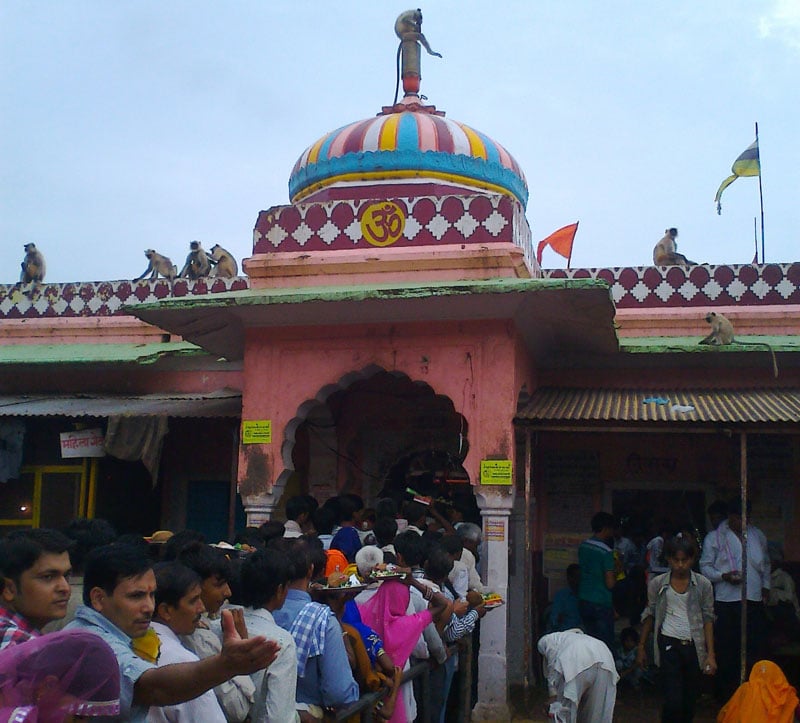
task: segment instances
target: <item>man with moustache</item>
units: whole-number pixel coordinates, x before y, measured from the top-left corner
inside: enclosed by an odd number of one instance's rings
[[[114,650],[120,669],[120,720],[145,723],[151,706],[170,706],[194,699],[233,676],[253,673],[268,666],[277,657],[278,645],[259,636],[243,640],[236,631],[229,611],[222,611],[223,646],[220,653],[202,660],[155,666],[159,656],[157,636],[150,626],[155,607],[156,579],[150,559],[139,547],[122,544],[112,544],[95,549],[88,555],[84,578],[84,605],[78,608],[75,619],[66,629],[85,629],[101,637]]]
[[[180,636],[182,644],[201,659],[213,656],[221,652],[222,644],[219,611],[232,593],[229,584],[232,573],[230,561],[221,550],[195,540],[182,548],[176,559],[197,573],[201,579],[201,597],[205,610],[198,625],[192,634]],[[242,723],[248,718],[254,699],[255,687],[250,676],[236,676],[213,689],[228,723]],[[242,608],[230,608],[241,637],[247,637]],[[274,672],[272,665],[269,671]]]
[[[47,623],[64,618],[67,612],[71,589],[68,579],[71,571],[69,552],[72,541],[58,531],[46,529],[32,529],[13,532],[0,541],[0,643],[0,649],[26,641],[41,634],[41,630]]]
[[[160,655],[157,662],[158,666],[199,661],[199,657],[183,646],[178,636],[192,634],[197,627],[205,610],[201,595],[201,577],[195,572],[177,561],[157,564],[154,569],[156,579],[155,610],[151,626],[160,640]],[[148,715],[151,723],[192,723],[199,720],[205,723],[225,723],[226,719],[218,703],[213,690],[209,690],[196,698],[176,705],[160,707],[151,707]]]

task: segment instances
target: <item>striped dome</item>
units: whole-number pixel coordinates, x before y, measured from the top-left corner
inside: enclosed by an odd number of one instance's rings
[[[294,202],[315,191],[341,181],[389,180],[415,178],[446,180],[512,195],[525,206],[528,198],[527,184],[521,168],[505,148],[484,134],[464,124],[425,110],[403,110],[352,123],[325,135],[305,150],[294,166],[289,181],[290,198]]]

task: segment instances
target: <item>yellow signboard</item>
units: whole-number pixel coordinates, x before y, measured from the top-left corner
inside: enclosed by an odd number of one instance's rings
[[[511,460],[482,460],[480,464],[480,483],[483,485],[513,485],[512,470],[512,464]]]
[[[272,440],[272,433],[271,420],[242,420],[242,444],[270,444]]]

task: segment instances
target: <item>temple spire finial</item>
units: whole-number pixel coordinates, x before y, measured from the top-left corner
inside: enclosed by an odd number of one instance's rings
[[[420,50],[420,44],[425,47],[428,54],[442,58],[441,54],[432,50],[421,29],[422,25],[422,9],[411,9],[400,14],[395,23],[395,32],[400,40],[400,45],[398,49],[398,62],[400,66],[399,70],[405,96],[414,95],[419,95],[421,73]],[[395,104],[398,99],[395,95]]]

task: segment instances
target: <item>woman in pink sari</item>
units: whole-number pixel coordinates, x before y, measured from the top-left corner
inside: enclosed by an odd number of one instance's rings
[[[119,715],[119,667],[113,651],[101,638],[91,633],[79,630],[69,630],[48,634],[5,649],[0,652],[0,723],[63,723],[77,717],[114,716]]]
[[[403,581],[389,580],[382,582],[376,592],[370,599],[358,606],[364,624],[374,629],[382,639],[386,651],[397,666],[405,667],[411,654],[425,627],[432,622],[438,624],[449,619],[453,607],[446,597],[414,579],[408,571]],[[416,587],[429,602],[429,608],[418,613],[409,614],[410,593],[408,585]],[[394,713],[390,719],[391,723],[407,723],[408,719],[402,695],[398,697]]]

